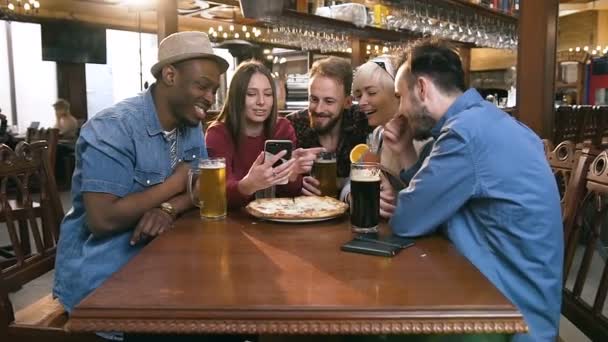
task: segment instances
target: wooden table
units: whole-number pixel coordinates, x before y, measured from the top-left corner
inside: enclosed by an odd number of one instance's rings
[[[424,334],[447,333],[508,333],[525,332],[527,328],[519,311],[446,240],[437,236],[418,240],[415,245],[390,258],[340,252],[340,245],[351,239],[348,217],[312,224],[284,224],[261,221],[240,213],[231,213],[224,221],[202,222],[195,211],[177,220],[175,228],[154,240],[123,268],[79,304],[74,310],[68,328],[73,331],[118,331],[144,333],[240,333],[263,334]]]

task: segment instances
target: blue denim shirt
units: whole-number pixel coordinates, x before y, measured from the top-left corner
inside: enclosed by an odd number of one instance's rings
[[[104,238],[94,238],[87,226],[86,211],[83,201],[82,192],[108,193],[120,197],[145,190],[164,181],[172,173],[168,142],[164,138],[163,130],[159,122],[152,95],[153,85],[145,92],[135,97],[127,99],[97,114],[83,126],[76,147],[76,165],[72,182],[73,206],[62,222],[55,266],[55,280],[53,292],[69,312],[87,295],[132,258],[142,248],[141,244],[134,246],[129,245],[132,229]],[[187,162],[207,155],[201,125],[193,127],[183,127],[178,129],[178,160]]]
[[[563,254],[563,236],[560,204],[557,186],[545,156],[542,143],[534,132],[481,98],[477,91],[470,89],[460,96],[434,128],[435,143],[428,157],[416,168],[401,173],[404,178],[412,177],[408,187],[399,193],[395,213],[389,224],[397,235],[412,237],[429,234],[439,230],[446,234],[456,248],[508,298],[518,307],[529,327],[529,333],[515,336],[516,341],[556,341],[560,316]]]

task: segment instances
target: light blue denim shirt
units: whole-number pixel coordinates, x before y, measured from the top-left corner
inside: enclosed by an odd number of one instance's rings
[[[447,236],[459,251],[489,279],[522,312],[529,327],[529,333],[515,336],[515,341],[555,341],[558,331],[561,303],[563,252],[563,237],[560,202],[556,183],[545,156],[542,142],[534,132],[488,102],[483,100],[476,90],[470,89],[460,96],[434,128],[435,142],[429,155],[421,164],[400,174],[405,181],[412,177],[408,187],[399,193],[395,213],[389,224],[397,235],[412,237],[426,235],[439,230]]]
[[[53,292],[69,312],[87,295],[132,258],[142,247],[141,243],[135,246],[129,245],[132,229],[104,238],[94,238],[88,228],[82,192],[108,193],[120,197],[145,190],[164,181],[172,173],[169,148],[157,115],[152,94],[153,85],[145,92],[135,97],[127,99],[95,115],[82,128],[76,146],[76,165],[72,183],[73,206],[62,222],[55,266],[55,280]],[[196,158],[207,156],[202,129],[200,125],[193,127],[178,128],[178,151],[179,161],[189,162]]]

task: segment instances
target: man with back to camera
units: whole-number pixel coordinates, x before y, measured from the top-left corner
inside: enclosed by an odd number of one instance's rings
[[[563,237],[559,194],[554,177],[546,159],[542,142],[534,132],[482,98],[474,88],[465,91],[463,70],[459,56],[441,41],[423,40],[412,45],[406,52],[395,81],[395,88],[400,100],[398,115],[410,125],[414,137],[431,134],[435,139],[430,155],[424,162],[402,172],[401,177],[410,181],[408,187],[398,193],[396,210],[389,224],[395,234],[410,237],[422,236],[439,231],[447,236],[459,251],[483,273],[522,312],[529,329],[528,333],[514,336],[515,341],[554,341],[558,333],[560,315],[563,255]],[[410,149],[404,148],[397,135],[384,133],[385,143],[394,148],[401,148],[403,158],[415,160]]]
[[[158,61],[150,70],[157,80],[149,89],[137,96],[122,101],[92,117],[82,128],[76,146],[76,165],[72,186],[73,206],[62,223],[56,258],[54,293],[69,313],[88,294],[139,252],[148,240],[170,228],[178,214],[192,207],[186,188],[187,173],[190,161],[207,155],[200,122],[214,101],[221,75],[228,67],[228,63],[214,54],[207,35],[200,32],[179,32],[166,37],[159,46]]]
[[[329,57],[315,62],[309,72],[308,94],[309,98],[309,105],[307,109],[292,113],[287,116],[295,128],[299,147],[305,148],[318,147],[324,147],[327,152],[336,152],[337,172],[337,178],[348,178],[350,171],[350,159],[349,155],[352,148],[358,144],[365,143],[368,135],[372,130],[368,124],[365,114],[359,111],[357,106],[352,105],[351,91],[353,75],[352,67],[348,61],[337,57]],[[304,176],[302,192],[305,195],[320,195],[319,182],[313,176]]]

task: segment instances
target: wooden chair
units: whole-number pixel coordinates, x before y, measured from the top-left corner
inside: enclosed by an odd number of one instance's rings
[[[545,152],[549,163],[555,176],[558,187],[560,193],[560,197],[563,210],[566,190],[571,177],[572,172],[575,166],[575,162],[579,156],[576,152],[575,144],[571,141],[565,141],[559,144],[556,148],[551,148],[553,147],[550,141],[544,139]]]
[[[26,142],[31,144],[31,143],[39,141],[45,141],[47,144],[47,151],[46,155],[49,160],[50,171],[54,174],[59,136],[59,130],[55,128],[44,128],[38,129],[32,128],[28,128],[26,136]],[[23,227],[27,225],[24,221],[23,217],[25,216],[18,205],[13,207],[14,213],[18,219],[18,223],[21,228],[20,232],[26,237],[28,233],[28,229]],[[0,256],[7,258],[12,258],[15,256],[11,246],[0,246]],[[14,184],[9,184],[5,190],[8,194],[9,191],[18,203],[21,193],[15,189]],[[29,186],[30,193],[38,192],[40,186],[37,179],[33,179]],[[29,242],[30,244],[29,238],[23,238],[22,241],[22,248],[24,253],[29,253],[30,249]],[[39,203],[35,202],[33,205],[35,215],[40,218]],[[48,240],[49,236],[44,237]],[[4,222],[1,218],[0,222]]]
[[[564,141],[569,140],[574,142],[578,142],[577,139],[582,127],[582,116],[578,115],[579,113],[576,107],[570,106],[560,106],[556,109],[555,116],[555,122],[554,135],[552,141],[557,144]]]
[[[59,129],[53,128],[42,128],[38,129],[32,128],[28,128],[26,135],[26,142],[31,143],[38,141],[46,141],[48,145],[48,155],[50,162],[51,169],[54,173],[55,168],[57,152],[57,146],[59,139]]]
[[[589,149],[583,149],[576,166],[571,175],[565,200],[564,221],[565,252],[564,265],[564,280],[562,313],[584,333],[594,341],[608,340],[608,317],[603,313],[608,291],[608,268],[604,259],[598,256],[598,242],[603,230],[608,229],[605,224],[608,212],[608,151],[601,152],[587,168],[593,155],[589,153]],[[593,263],[597,264],[598,260],[604,263],[597,286],[590,280],[589,273]],[[583,221],[589,219],[591,229],[583,237],[584,227]],[[580,265],[576,269],[572,268],[574,264],[579,264],[575,259],[580,261]]]
[[[52,298],[50,294],[33,304],[15,313],[8,295],[8,290],[22,285],[52,270],[54,266],[60,223],[63,217],[63,211],[53,175],[50,169],[48,155],[48,146],[45,140],[31,144],[21,142],[14,151],[4,144],[0,148],[0,213],[6,226],[16,258],[13,264],[2,269],[0,273],[0,341],[74,341],[86,339],[98,340],[97,336],[68,334],[65,328],[68,317],[60,303]],[[15,223],[25,219],[36,249],[29,253],[23,252],[21,239],[25,237],[18,231]],[[20,195],[21,201],[11,200],[5,191],[9,183],[13,183]],[[40,190],[38,195],[31,194],[29,186],[33,179],[37,179]],[[34,196],[39,204],[37,214],[34,208]]]

